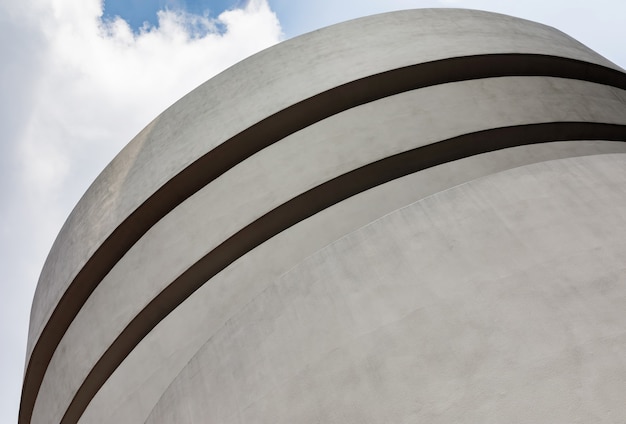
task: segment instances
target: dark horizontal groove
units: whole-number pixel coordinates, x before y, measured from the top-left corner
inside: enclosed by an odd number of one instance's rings
[[[190,196],[239,163],[268,146],[308,126],[348,109],[389,96],[420,88],[459,81],[504,76],[549,76],[583,80],[626,89],[626,74],[613,69],[581,61],[551,56],[528,54],[495,54],[452,58],[408,66],[373,75],[341,85],[301,101],[264,119],[231,138],[199,158],[161,187],[122,222],[101,245],[78,273],[58,302],[34,347],[26,370],[19,416],[19,424],[28,424],[45,371],[60,340],[84,303],[104,277],[136,242],[157,222]]]
[[[427,168],[475,155],[511,147],[549,142],[573,140],[599,140],[626,141],[626,125],[558,122],[492,129],[464,135],[421,147],[374,162],[339,176],[301,194],[269,212],[236,233],[198,261],[177,278],[149,303],[130,323],[115,340],[95,365],[77,392],[63,417],[62,424],[73,424],[77,422],[89,403],[108,378],[144,337],[165,317],[211,278],[248,252],[274,236],[303,220],[327,208],[352,196],[390,181]]]

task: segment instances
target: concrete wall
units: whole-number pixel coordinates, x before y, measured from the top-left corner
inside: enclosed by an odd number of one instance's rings
[[[457,295],[482,283],[458,277],[478,268],[487,281],[517,261],[532,270],[536,257],[509,247],[511,232],[547,238],[550,245],[571,244],[575,231],[565,236],[530,233],[551,223],[560,201],[570,226],[583,225],[599,239],[609,228],[595,229],[596,220],[579,222],[579,215],[595,207],[604,215],[607,202],[579,204],[569,188],[570,178],[623,209],[622,183],[626,134],[626,73],[557,30],[523,20],[483,12],[456,10],[415,10],[368,17],[307,34],[253,56],[197,88],[158,117],[124,149],[93,184],[67,220],[44,266],[33,304],[20,422],[207,422],[281,422],[335,422],[379,421],[396,406],[391,423],[436,415],[438,398],[419,392],[417,374],[398,379],[402,364],[368,365],[370,358],[385,359],[384,348],[326,363],[328,352],[356,349],[364,334],[377,333],[366,341],[372,346],[395,336],[400,344],[411,329],[389,326],[389,332],[376,330],[423,308],[410,300],[431,289],[432,281],[415,280],[425,264],[399,261],[416,245],[442,242],[437,237],[463,239],[455,233],[441,235],[437,226],[425,230],[425,238],[412,240],[420,220],[386,224],[439,198],[446,208],[466,208],[456,194],[473,181],[504,181],[513,197],[500,205],[486,193],[466,201],[492,215],[518,201],[539,212],[527,221],[509,222],[490,240],[492,219],[477,220],[462,234],[479,248],[451,252],[459,262],[439,283],[448,287],[440,299],[430,299],[437,322],[446,320]],[[329,267],[324,276],[352,262],[359,272],[339,272],[323,284],[328,293],[311,295],[310,321],[289,322],[300,291],[317,283],[299,275],[318,272],[310,261]],[[476,383],[459,367],[439,392],[451,399]],[[335,305],[366,275],[379,275],[356,305]],[[334,378],[370,379],[375,372],[381,387],[346,382],[344,404],[326,386],[343,387]],[[524,181],[536,173],[537,195],[547,186],[557,193],[528,198]],[[494,264],[481,256],[483,242],[507,259]],[[499,352],[485,359],[484,380],[494,376]],[[479,319],[508,320],[507,312],[491,309]],[[512,374],[510,384],[524,386],[527,367]],[[463,334],[462,315],[453,315],[451,332]],[[483,302],[499,300],[502,294],[485,287]],[[415,337],[436,337],[435,326],[417,330]],[[449,339],[444,326],[434,349],[444,349]],[[582,239],[581,252],[595,251],[597,245]],[[605,222],[621,232],[624,223],[613,217]],[[425,353],[415,350],[415,359],[405,365],[417,373],[416,358]],[[373,230],[387,235],[385,239],[364,237]],[[366,409],[377,398],[386,399],[379,408]],[[544,196],[555,202],[548,211],[542,207]],[[357,248],[336,248],[356,238]],[[299,378],[319,361],[320,370]],[[285,296],[278,287],[299,287]],[[499,420],[516,408],[502,408]],[[554,402],[575,403],[567,395]],[[324,411],[335,409],[338,415],[329,418]],[[624,349],[617,341],[606,349]],[[508,285],[523,284],[518,275]],[[618,257],[606,269],[617,269]]]
[[[526,166],[496,174],[443,191],[395,211],[321,249],[270,283],[217,330],[173,381],[152,412],[147,423],[382,423],[578,422],[613,423],[626,416],[626,210],[626,154],[563,159]]]

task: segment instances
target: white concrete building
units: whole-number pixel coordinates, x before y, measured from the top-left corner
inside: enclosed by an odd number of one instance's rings
[[[43,268],[33,305],[19,423],[337,423],[617,423],[626,420],[626,72],[556,29],[506,16],[476,11],[446,9],[403,11],[354,20],[297,37],[255,55],[206,82],[162,113],[125,147],[89,188],[64,225]]]

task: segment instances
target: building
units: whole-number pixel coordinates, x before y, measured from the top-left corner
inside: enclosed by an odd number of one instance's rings
[[[295,38],[251,57],[203,84],[166,110],[129,143],[94,182],[65,223],[44,266],[33,303],[20,422],[219,423],[615,422],[626,417],[626,72],[558,30],[524,20],[484,12],[448,9],[403,11],[354,20]]]

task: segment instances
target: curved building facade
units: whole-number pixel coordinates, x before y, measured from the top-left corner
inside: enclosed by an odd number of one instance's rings
[[[19,423],[244,423],[583,422],[613,423],[626,417],[626,72],[558,30],[517,18],[477,11],[444,9],[403,11],[354,20],[297,37],[255,55],[206,82],[162,113],[122,150],[90,187],[63,226],[42,270],[32,309]]]

